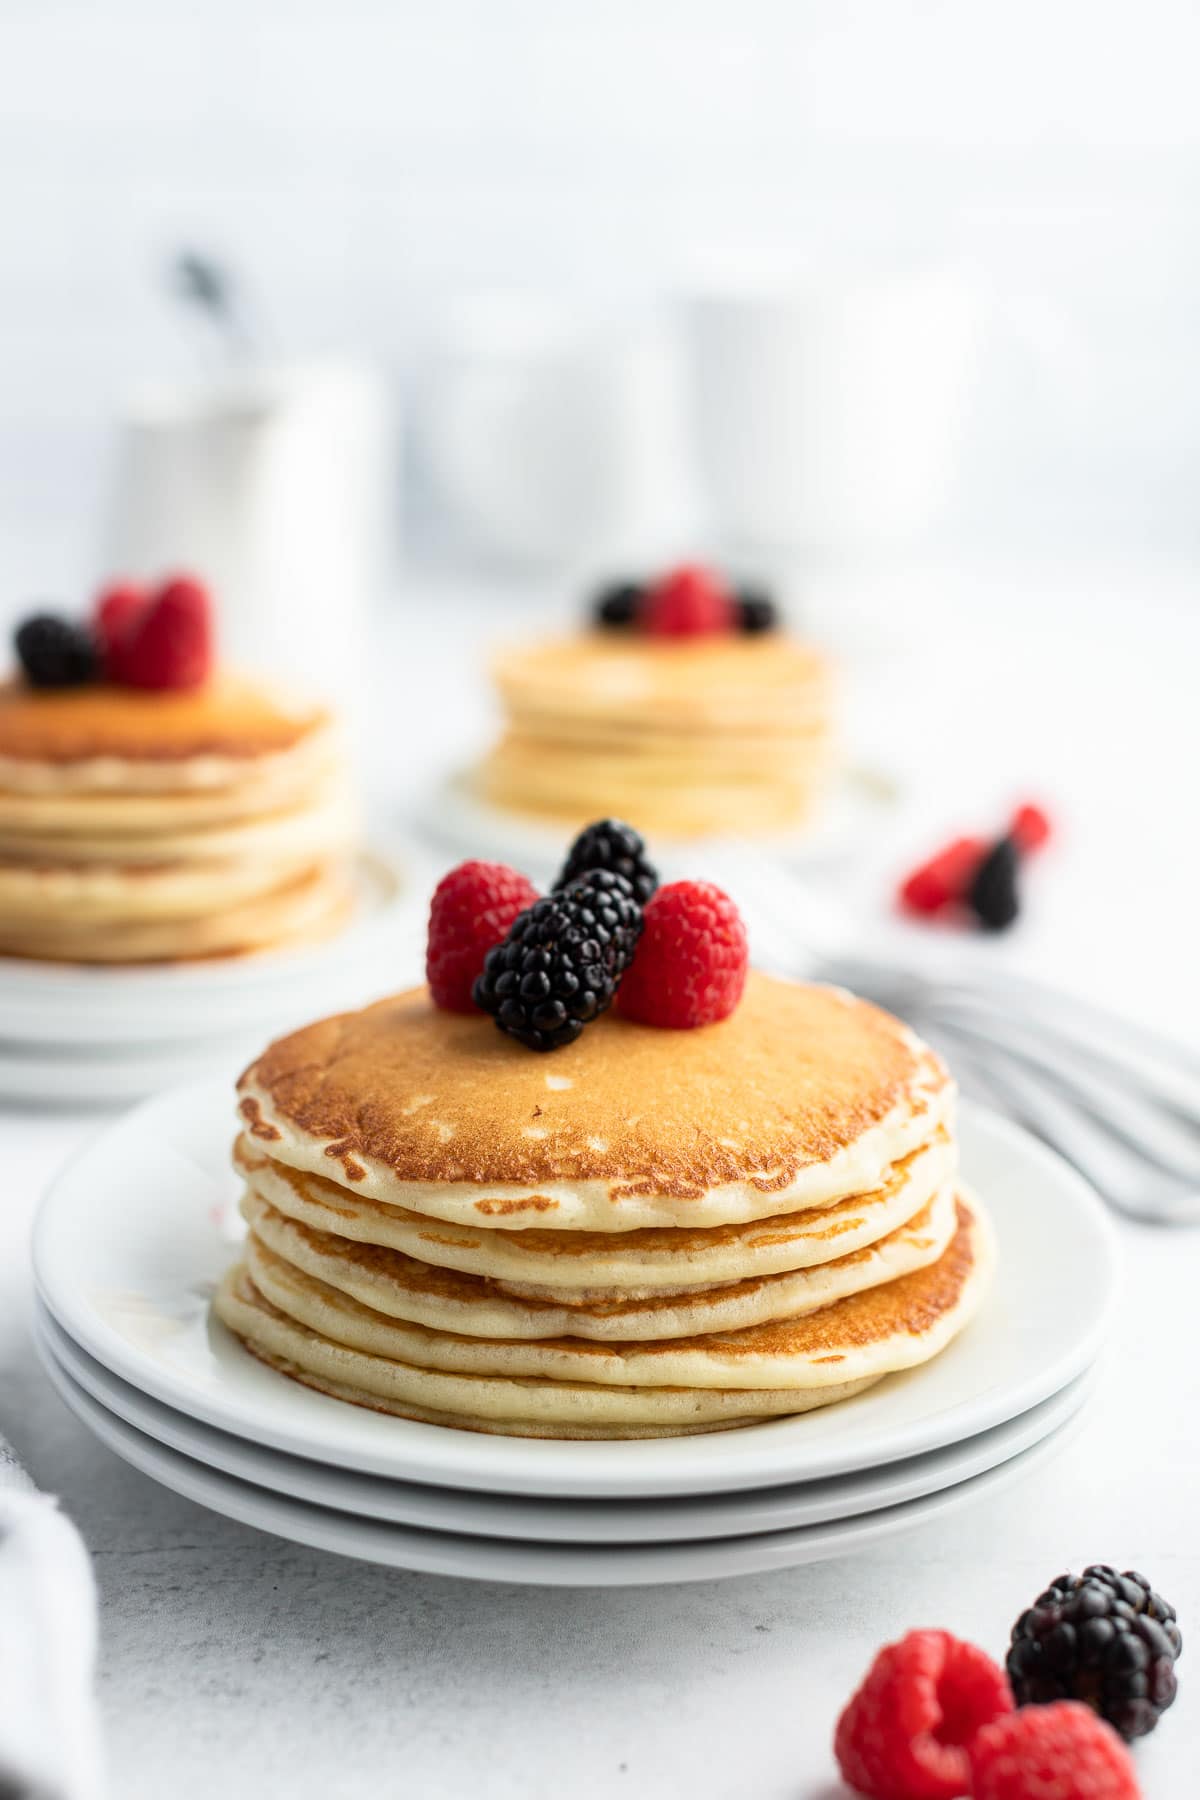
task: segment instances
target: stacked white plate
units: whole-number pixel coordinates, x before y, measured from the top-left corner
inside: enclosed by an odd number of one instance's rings
[[[328,1399],[258,1363],[208,1313],[213,1286],[235,1253],[237,1184],[228,1165],[233,1096],[223,1082],[181,1087],[141,1106],[104,1133],[62,1174],[43,1204],[35,1233],[38,1344],[47,1369],[69,1407],[113,1450],[157,1481],[229,1517],[303,1543],[382,1564],[455,1575],[553,1585],[623,1585],[723,1577],[839,1556],[937,1518],[1031,1475],[1061,1445],[1087,1399],[1117,1287],[1113,1233],[1098,1199],[1065,1165],[1013,1127],[974,1108],[963,1110],[961,1140],[965,1177],[986,1198],[998,1229],[998,1277],[977,1319],[946,1352],[924,1368],[888,1379],[849,1402],[804,1416],[703,1437],[631,1442],[538,1441],[485,1435],[405,1421]]]
[[[255,1054],[272,1035],[324,1012],[357,1005],[381,991],[380,966],[396,968],[395,986],[401,986],[411,963],[411,928],[425,890],[386,856],[363,855],[357,870],[358,902],[354,918],[336,937],[308,947],[249,957],[204,960],[198,963],[120,967],[43,963],[0,956],[0,1097],[11,1100],[91,1105],[127,1101],[220,1064],[226,1066]]]

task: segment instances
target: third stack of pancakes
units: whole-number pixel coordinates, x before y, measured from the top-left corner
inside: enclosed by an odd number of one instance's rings
[[[951,1078],[933,1052],[892,1016],[839,990],[751,976],[742,1003],[726,1021],[695,1031],[663,1031],[608,1014],[550,1059],[531,1055],[484,1018],[436,1011],[423,987],[300,1030],[272,1045],[242,1077],[235,1163],[245,1183],[246,1251],[217,1294],[217,1314],[258,1357],[328,1395],[408,1418],[490,1432],[561,1438],[653,1437],[719,1430],[823,1407],[939,1354],[968,1321],[986,1287],[994,1250],[985,1213],[958,1181]]]
[[[18,680],[0,685],[0,954],[91,963],[158,962],[247,952],[317,940],[337,930],[352,909],[350,862],[359,827],[336,727],[325,708],[279,694],[265,684],[220,674],[191,691],[148,692],[106,682],[45,692]]]

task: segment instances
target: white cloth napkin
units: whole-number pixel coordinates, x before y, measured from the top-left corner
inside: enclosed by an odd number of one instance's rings
[[[93,1690],[97,1637],[96,1592],[90,1561],[80,1536],[51,1498],[38,1492],[4,1439],[0,1437],[0,1800],[100,1800],[103,1784],[99,1723]]]

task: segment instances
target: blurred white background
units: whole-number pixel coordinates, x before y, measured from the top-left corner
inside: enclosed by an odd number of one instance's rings
[[[1184,0],[925,0],[610,0],[594,5],[548,0],[252,0],[211,0],[193,7],[140,0],[7,0],[0,37],[0,592],[52,594],[90,588],[115,412],[136,382],[195,372],[202,340],[166,295],[165,262],[184,243],[226,256],[250,288],[270,344],[296,355],[331,347],[372,358],[404,389],[449,296],[480,287],[547,289],[638,314],[669,298],[716,246],[825,258],[951,257],[980,277],[1008,324],[987,332],[956,485],[936,529],[946,547],[1104,555],[1194,549],[1200,434],[1200,107],[1200,10]]]

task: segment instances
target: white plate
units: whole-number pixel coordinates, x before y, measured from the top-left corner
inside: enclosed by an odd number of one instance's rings
[[[941,1491],[1017,1456],[1062,1426],[1084,1402],[1095,1380],[1090,1371],[1020,1417],[957,1445],[910,1460],[830,1480],[730,1494],[647,1501],[543,1500],[432,1487],[339,1470],[263,1447],[202,1424],[155,1401],[104,1369],[60,1328],[43,1306],[38,1307],[36,1330],[40,1349],[101,1405],[154,1440],[222,1472],[305,1502],[389,1522],[474,1535],[573,1543],[668,1542],[746,1535],[855,1517]]]
[[[542,1441],[480,1434],[402,1420],[339,1402],[287,1379],[251,1356],[209,1313],[210,1294],[235,1252],[241,1227],[235,1204],[238,1185],[228,1162],[233,1123],[232,1090],[219,1081],[177,1089],[144,1104],[108,1128],[60,1174],[39,1209],[33,1244],[35,1277],[49,1310],[73,1338],[109,1369],[171,1407],[250,1440],[343,1468],[441,1486],[596,1499],[722,1492],[820,1479],[924,1454],[1012,1419],[1065,1386],[1094,1361],[1115,1302],[1117,1271],[1113,1228],[1098,1198],[1066,1165],[1015,1127],[974,1107],[963,1107],[961,1143],[965,1178],[984,1196],[997,1226],[1000,1267],[980,1316],[947,1351],[923,1368],[893,1376],[849,1401],[811,1414],[699,1437],[625,1442]]]
[[[897,1534],[938,1519],[975,1500],[983,1500],[1040,1468],[1074,1431],[1071,1422],[1001,1466],[928,1497],[841,1522],[738,1537],[685,1543],[614,1545],[538,1544],[430,1530],[357,1517],[266,1490],[208,1467],[148,1437],[107,1410],[82,1389],[52,1357],[46,1357],[47,1372],[70,1409],[111,1449],[150,1477],[199,1504],[261,1530],[331,1552],[387,1566],[467,1578],[546,1586],[608,1586],[649,1585],[737,1576],[821,1561],[857,1552]]]
[[[78,1057],[90,1045],[102,1053],[117,1045],[130,1054],[160,1042],[167,1046],[207,1034],[214,1043],[231,1032],[268,1029],[283,1010],[292,1021],[314,1014],[327,1004],[337,1004],[345,984],[373,974],[375,993],[387,988],[379,958],[393,959],[396,937],[415,930],[417,911],[423,911],[425,889],[389,857],[374,853],[361,857],[358,868],[359,903],[353,920],[332,939],[300,949],[285,949],[253,956],[156,966],[110,967],[47,963],[0,956],[0,1019],[7,1059],[26,1045],[44,1047],[45,1056]],[[407,964],[394,985],[402,986]],[[302,1011],[311,996],[310,1013]]]
[[[0,1042],[0,1097],[10,1102],[58,1107],[106,1107],[126,1105],[166,1085],[195,1080],[218,1071],[233,1080],[273,1033],[273,1026],[251,1033],[232,1030],[212,1041],[205,1039],[160,1044],[140,1050],[123,1047],[85,1047],[76,1055],[38,1045],[26,1047]]]
[[[550,880],[563,863],[571,833],[489,804],[472,791],[470,769],[447,776],[429,792],[414,814],[413,825],[423,838],[458,859],[465,857],[495,858],[525,870],[532,877]],[[877,841],[879,832],[890,822],[899,801],[895,783],[884,772],[851,766],[842,770],[809,828],[755,840],[758,847],[794,865],[814,867],[845,859]],[[674,858],[684,858],[689,867],[703,868],[706,848],[726,840],[672,840],[661,832],[654,834],[654,860],[669,871]]]

